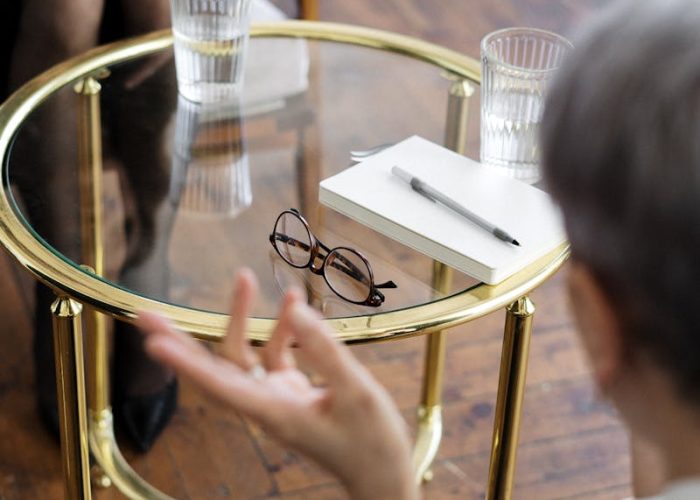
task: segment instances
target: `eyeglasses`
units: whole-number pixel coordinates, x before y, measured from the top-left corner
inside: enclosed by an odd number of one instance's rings
[[[346,247],[329,248],[317,239],[312,233],[306,221],[296,209],[288,209],[279,215],[269,239],[276,251],[285,262],[296,268],[308,268],[315,274],[323,276],[330,289],[340,297],[351,303],[376,307],[384,303],[385,297],[378,289],[384,288],[397,288],[396,284],[391,281],[375,285],[371,267],[366,258],[356,250]],[[317,259],[321,260],[320,266],[315,266]]]

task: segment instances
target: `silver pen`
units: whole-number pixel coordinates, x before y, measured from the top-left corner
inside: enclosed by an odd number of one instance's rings
[[[489,232],[502,241],[518,246],[520,246],[519,242],[510,235],[504,230],[499,228],[439,191],[427,184],[423,181],[397,166],[392,166],[391,173],[409,184],[413,190],[432,201],[437,202],[443,205],[469,220],[473,223]]]

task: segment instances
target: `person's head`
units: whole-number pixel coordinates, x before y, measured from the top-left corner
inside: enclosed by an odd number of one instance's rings
[[[575,43],[576,48],[560,72],[549,94],[542,126],[542,159],[545,182],[562,209],[572,249],[572,290],[580,326],[600,385],[605,392],[619,375],[647,362],[668,376],[677,394],[700,412],[700,3],[696,0],[647,0],[620,3],[600,17]]]

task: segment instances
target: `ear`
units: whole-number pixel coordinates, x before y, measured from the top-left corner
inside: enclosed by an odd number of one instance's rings
[[[571,307],[578,325],[581,340],[593,370],[593,375],[598,387],[603,394],[607,394],[617,378],[624,368],[624,344],[618,316],[607,294],[600,285],[598,281],[583,263],[572,261],[568,278]]]

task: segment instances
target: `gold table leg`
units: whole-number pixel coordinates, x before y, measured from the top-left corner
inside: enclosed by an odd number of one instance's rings
[[[91,499],[88,442],[87,411],[86,406],[82,332],[81,327],[81,304],[66,297],[58,297],[52,306],[55,359],[61,446],[66,499]]]
[[[469,106],[469,99],[474,93],[474,86],[467,80],[458,79],[452,82],[449,90],[448,99],[446,124],[444,141],[445,147],[463,155],[465,150],[467,131],[467,125]]]
[[[506,319],[499,377],[499,382],[494,424],[487,492],[486,499],[491,500],[511,499],[515,467],[522,406],[526,377],[529,349],[535,306],[528,297],[522,297],[507,307]]]
[[[440,331],[430,334],[427,338],[422,389],[421,394],[421,401],[418,411],[418,430],[413,455],[415,478],[416,484],[433,479],[431,467],[438,450],[442,435],[442,424],[441,401],[445,354],[445,338],[446,332]],[[452,269],[436,260],[433,264],[433,287],[437,290],[444,293],[450,289],[452,281]]]
[[[318,0],[298,0],[299,8],[299,18],[305,20],[311,20],[311,21],[319,19],[319,9]]]
[[[418,409],[418,431],[413,456],[413,460],[415,475],[416,484],[432,480],[433,476],[431,466],[438,451],[442,435],[441,393],[442,387],[442,378],[444,367],[445,343],[445,332],[441,331],[430,335],[427,342],[427,348],[425,358],[425,369],[422,392],[421,403]]]
[[[166,499],[170,498],[143,480],[129,465],[121,454],[114,435],[109,389],[109,343],[104,316],[91,308],[86,308],[85,313],[89,347],[87,357],[89,409],[81,421],[81,432],[66,435],[64,447],[75,447],[79,435],[81,448],[89,446],[97,463],[89,474],[87,457],[81,470],[81,480],[87,485],[88,499],[91,474],[97,486],[108,487],[114,484],[126,497],[134,499]],[[81,257],[88,271],[101,276],[104,271],[104,248],[102,240],[102,154],[100,104],[99,97],[101,86],[94,77],[87,77],[75,86],[75,91],[78,95],[78,149],[80,196],[81,242]],[[85,384],[81,383],[79,392],[85,414]],[[73,485],[75,479],[65,469],[66,485]],[[68,493],[68,498],[79,498],[75,495]],[[80,367],[82,372],[82,349]],[[79,303],[70,301],[78,307]]]
[[[104,272],[104,247],[102,237],[102,154],[100,98],[101,84],[93,77],[87,77],[76,84],[74,90],[78,96],[77,109],[78,164],[80,204],[81,250],[81,260],[87,270],[101,276]],[[86,330],[88,407],[90,415],[98,414],[110,408],[109,391],[109,343],[105,316],[86,306],[84,313]],[[111,486],[111,480],[96,464],[92,469],[92,474],[95,484],[104,488]]]
[[[88,270],[100,276],[104,274],[104,250],[102,238],[102,155],[100,105],[99,97],[101,86],[95,78],[88,77],[78,83],[74,89],[78,96],[78,147],[81,241],[81,261]],[[87,367],[89,375],[89,405],[92,412],[98,413],[109,407],[108,343],[104,316],[90,308],[85,311],[87,332],[89,336],[88,362]]]
[[[418,430],[413,455],[413,460],[416,483],[432,480],[431,466],[437,453],[442,435],[441,401],[445,354],[445,331],[431,333],[427,338],[421,401],[418,411]],[[449,90],[444,143],[446,147],[460,154],[464,153],[467,125],[469,99],[474,91],[473,85],[466,80],[458,79],[452,82]],[[443,294],[449,293],[452,285],[452,270],[441,262],[433,261],[433,288]]]

